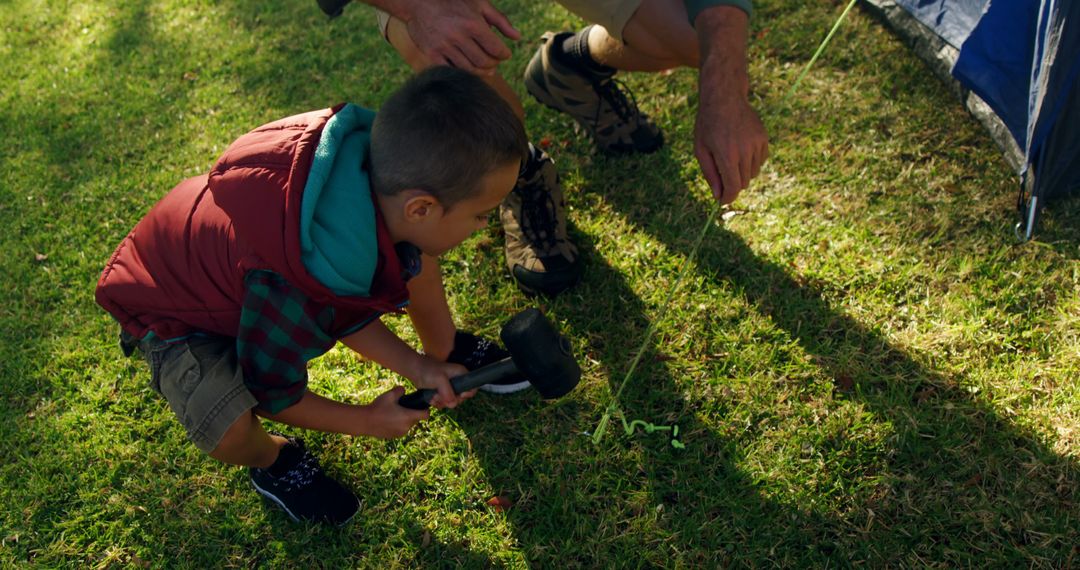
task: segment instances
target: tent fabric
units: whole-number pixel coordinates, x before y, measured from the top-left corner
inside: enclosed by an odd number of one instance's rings
[[[1053,9],[1047,9],[1045,1],[1040,18],[1039,31],[1044,47],[1032,76],[1029,104],[1033,117],[1029,129],[1028,160],[1037,161],[1036,173],[1040,196],[1047,198],[1061,197],[1080,187],[1080,78],[1080,34],[1077,27],[1080,23],[1080,2],[1058,2]]]
[[[1028,124],[1029,77],[1031,73],[1034,50],[1035,22],[1036,14],[1023,2],[995,1],[965,40],[952,72],[958,81],[986,101],[1002,120],[1021,149],[1025,148]]]
[[[894,0],[896,4],[929,30],[934,42],[943,42],[959,49],[951,74],[963,89],[971,93],[994,112],[994,124],[1003,124],[1013,141],[999,142],[1007,150],[1014,141],[1024,155],[1017,168],[1026,183],[1021,185],[1021,225],[1027,239],[1031,239],[1038,213],[1049,199],[1065,196],[1080,190],[1080,0]],[[879,11],[889,12],[881,0],[863,0]],[[912,39],[925,42],[926,34],[921,32]],[[886,20],[892,24],[897,18],[887,16]],[[903,34],[904,27],[894,26]]]
[[[980,20],[984,7],[990,0],[969,0],[965,1],[947,0],[897,0],[896,3],[905,9],[926,26],[932,29],[943,39],[954,47],[959,49],[972,30]]]

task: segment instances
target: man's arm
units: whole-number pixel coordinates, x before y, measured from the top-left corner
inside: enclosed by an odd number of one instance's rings
[[[517,41],[521,36],[508,19],[487,0],[362,0],[366,3],[379,9],[404,22],[413,42],[433,65],[447,64],[475,73],[487,75],[493,74],[498,63],[509,58],[512,53],[491,27],[496,28],[503,36]],[[339,9],[348,1],[320,0],[320,5],[328,12]]]
[[[695,126],[695,154],[716,199],[726,204],[732,202],[759,172],[768,155],[768,138],[761,120],[749,103],[749,80],[746,54],[749,20],[747,12],[735,6],[723,5],[704,8],[693,21],[697,33],[701,52],[699,78],[699,108]]]

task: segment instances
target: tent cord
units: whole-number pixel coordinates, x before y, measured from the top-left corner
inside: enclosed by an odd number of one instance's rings
[[[652,321],[647,329],[641,344],[623,380],[611,398],[592,436],[593,443],[598,445],[605,433],[616,405],[642,357],[659,323],[666,314],[674,294],[688,271],[690,265],[698,252],[710,225],[723,207],[720,202],[716,202],[714,207],[708,216],[688,256],[683,262],[676,279],[669,289],[658,314]],[[784,98],[784,107],[796,91],[804,77],[823,52],[845,18],[858,0],[850,1]],[[669,426],[656,425],[642,420],[627,421],[621,412],[619,416],[626,434],[631,436],[639,424],[648,434],[657,431],[673,431],[671,446],[680,449],[685,447],[678,439],[679,425]]]

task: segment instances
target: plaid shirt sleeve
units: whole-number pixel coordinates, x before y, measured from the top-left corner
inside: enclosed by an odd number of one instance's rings
[[[271,271],[253,270],[245,276],[245,294],[237,340],[238,359],[243,369],[245,383],[258,402],[258,407],[272,413],[277,413],[299,401],[305,392],[307,383],[307,362],[325,353],[333,347],[336,340],[327,333],[333,321],[334,312],[331,307],[317,304],[279,275]]]

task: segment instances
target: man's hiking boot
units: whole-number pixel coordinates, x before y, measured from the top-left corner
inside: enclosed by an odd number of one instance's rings
[[[352,492],[324,473],[316,458],[306,449],[300,439],[288,438],[290,442],[282,447],[277,461],[268,468],[250,468],[250,474],[253,485],[259,493],[281,507],[293,520],[343,525],[355,515],[359,508],[359,500]]]
[[[530,145],[531,158],[525,171],[521,173],[514,189],[500,205],[500,220],[505,233],[505,249],[508,268],[522,290],[530,294],[556,295],[576,283],[581,275],[581,264],[577,249],[567,238],[566,209],[562,188],[552,160],[544,151]]]
[[[543,35],[542,44],[529,62],[524,77],[526,88],[542,104],[568,114],[589,133],[601,149],[613,153],[641,152],[650,153],[660,148],[663,143],[662,133],[646,114],[641,113],[631,95],[613,80],[614,71],[607,73],[592,73],[564,64],[554,53],[555,47],[572,34],[568,32],[557,34],[549,32]]]

